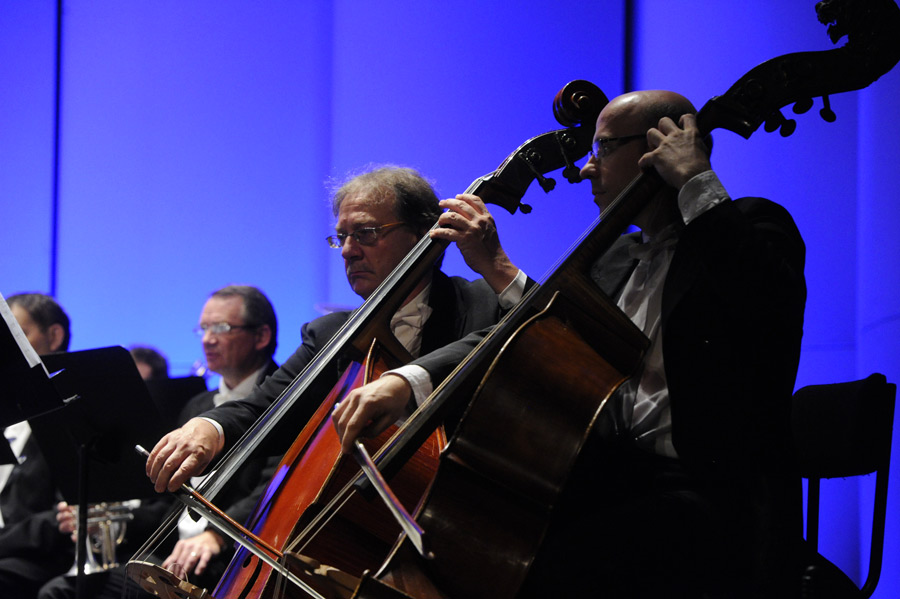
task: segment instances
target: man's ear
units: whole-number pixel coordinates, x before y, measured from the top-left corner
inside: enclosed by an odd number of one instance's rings
[[[266,324],[262,324],[256,330],[256,335],[255,348],[257,351],[261,351],[269,345],[271,341],[272,333],[271,328]]]
[[[53,323],[47,329],[47,335],[49,342],[49,347],[52,352],[57,352],[61,350],[64,341],[65,333],[63,326],[58,323]]]

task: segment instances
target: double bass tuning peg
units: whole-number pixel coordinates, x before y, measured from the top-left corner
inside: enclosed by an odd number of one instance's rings
[[[796,114],[804,114],[812,108],[813,104],[813,98],[806,98],[797,101],[793,106],[792,111]]]
[[[768,118],[765,120],[764,129],[769,133],[779,130],[781,137],[786,137],[792,134],[796,128],[796,121],[792,119],[787,119],[780,111],[776,110],[770,114]]]
[[[556,182],[553,178],[549,178],[539,175],[536,177],[542,189],[547,193],[555,189]]]
[[[824,105],[819,114],[825,121],[830,123],[836,121],[836,115],[830,106],[830,100],[828,95],[823,95],[822,97]]]
[[[834,122],[836,119],[836,115],[830,106],[830,100],[827,94],[822,96],[824,106],[819,112],[820,116],[827,122]],[[805,113],[811,109],[813,105],[813,98],[805,98],[796,102],[792,109],[795,114],[801,114]]]

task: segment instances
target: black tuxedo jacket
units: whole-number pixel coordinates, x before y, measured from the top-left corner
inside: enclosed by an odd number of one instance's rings
[[[804,275],[805,245],[791,217],[781,206],[760,198],[744,198],[722,203],[699,216],[682,230],[663,287],[661,320],[664,364],[670,398],[673,442],[681,463],[703,483],[702,492],[732,543],[730,560],[738,564],[747,585],[758,586],[764,596],[789,596],[800,580],[795,568],[802,536],[801,485],[794,466],[790,427],[791,400],[799,360],[806,292]],[[593,267],[594,280],[610,297],[617,298],[637,262],[629,257],[628,247],[639,241],[639,234],[623,236]]]
[[[15,465],[0,495],[0,509],[6,527],[41,511],[52,509],[60,498],[53,483],[49,467],[40,450],[35,436],[31,433],[23,449],[20,463]]]
[[[72,565],[74,558],[74,546],[67,536],[60,534],[57,529],[55,503],[62,499],[52,481],[49,467],[40,451],[36,438],[32,434],[23,448],[24,462],[15,466],[0,497],[5,525],[0,531],[0,579],[7,580],[2,571],[9,570],[26,579],[41,580],[63,572]]]
[[[759,198],[744,198],[720,204],[695,219],[682,231],[663,287],[662,306],[663,357],[670,394],[673,426],[673,443],[681,458],[711,464],[781,463],[789,451],[790,405],[799,359],[806,291],[804,274],[805,247],[791,216],[778,204]],[[637,261],[629,257],[628,247],[639,241],[639,234],[624,235],[594,266],[591,276],[611,298],[617,299]]]

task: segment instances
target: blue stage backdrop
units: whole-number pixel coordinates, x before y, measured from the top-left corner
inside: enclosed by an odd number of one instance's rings
[[[0,257],[0,292],[41,291],[55,293],[73,319],[73,349],[140,343],[154,345],[168,355],[174,375],[186,374],[202,354],[191,332],[208,292],[229,283],[256,284],[270,296],[282,324],[277,359],[284,360],[298,343],[300,325],[330,306],[359,305],[346,284],[339,255],[323,242],[334,226],[327,202],[329,183],[372,162],[414,166],[433,179],[442,197],[462,192],[529,137],[558,127],[550,111],[554,94],[570,79],[590,79],[612,97],[626,88],[675,88],[701,106],[752,67],[778,54],[832,48],[810,0],[768,0],[746,3],[699,0],[601,0],[591,3],[470,1],[218,1],[133,3],[103,0],[50,2],[33,0],[0,4],[0,228],[5,250]],[[794,215],[808,245],[809,300],[798,386],[855,379],[877,370],[900,382],[900,240],[890,230],[900,223],[900,198],[891,176],[900,154],[890,129],[900,89],[900,71],[894,70],[868,89],[831,98],[839,121],[827,125],[813,111],[798,117],[797,133],[786,139],[759,131],[748,141],[726,131],[715,135],[714,165],[733,196],[762,195],[784,204]],[[570,185],[557,173],[557,191],[545,195],[535,184],[524,200],[535,208],[529,216],[495,210],[502,240],[516,263],[539,279],[596,216],[586,185]],[[866,570],[872,481],[831,481],[825,486],[823,550],[859,581]],[[897,483],[892,483],[885,566],[876,598],[900,595],[900,544]],[[444,263],[450,273],[472,276],[454,249]],[[633,39],[632,70],[626,68],[627,39]]]

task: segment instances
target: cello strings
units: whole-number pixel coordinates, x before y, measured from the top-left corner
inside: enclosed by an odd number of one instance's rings
[[[336,516],[338,511],[352,498],[352,494],[355,489],[354,486],[359,476],[349,481],[317,514],[297,536],[289,542],[284,551],[285,553],[289,551],[299,552],[298,545],[301,550],[305,548],[326,525]]]

